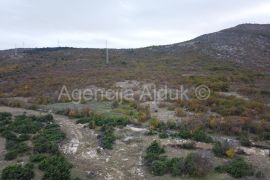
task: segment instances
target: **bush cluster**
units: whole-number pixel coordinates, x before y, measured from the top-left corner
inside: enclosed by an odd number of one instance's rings
[[[59,126],[58,125],[53,123],[54,124],[49,124],[37,135],[33,138],[34,149],[33,147],[33,149],[35,153],[49,153],[54,154],[58,153],[58,143],[62,141],[65,137],[65,134],[61,131]]]
[[[173,176],[178,176],[187,175],[197,177],[201,177],[206,175],[206,174],[212,167],[211,163],[205,158],[201,157],[199,154],[193,153],[190,154],[184,158],[167,158],[166,156],[162,156],[162,154],[166,152],[165,151],[157,142],[158,141],[154,141],[146,150],[145,161],[146,164],[154,175],[157,176],[161,176],[168,173],[172,175]]]
[[[111,149],[113,148],[113,144],[116,138],[113,132],[114,131],[113,127],[108,126],[104,126],[103,128],[102,126],[100,141],[101,147],[102,147],[106,149]]]
[[[235,152],[233,148],[229,146],[231,145],[227,144],[229,143],[225,141],[226,142],[215,142],[213,146],[213,149],[212,150],[214,154],[218,157],[224,157],[233,158],[235,156]]]
[[[208,143],[211,143],[212,141],[212,140],[211,136],[207,135],[204,131],[200,130],[197,130],[193,132],[187,129],[187,128],[183,128],[178,132],[177,137],[185,139],[192,139],[196,141]]]
[[[101,127],[100,136],[100,146],[106,149],[111,149],[113,148],[113,144],[116,138],[113,132],[114,132],[114,127],[121,127],[126,126],[129,122],[129,121],[126,117],[120,116],[110,116],[102,115],[94,113],[91,113],[90,116],[81,118],[78,121],[77,119],[77,123],[86,124],[88,124],[88,126],[90,129],[94,129],[97,127]]]
[[[62,156],[58,155],[53,155],[55,156],[51,156],[44,159],[40,162],[39,167],[40,170],[44,171],[44,174],[43,179],[46,180],[48,179],[53,180],[60,180],[58,179],[65,180],[70,180],[70,170],[72,167],[70,163]]]
[[[126,117],[118,116],[110,116],[102,115],[94,113],[90,113],[92,114],[88,117],[84,117],[77,120],[77,123],[86,124],[88,123],[90,127],[92,127],[94,123],[95,126],[112,126],[114,127],[119,126],[123,126],[127,125],[129,121]]]
[[[249,164],[245,162],[243,158],[236,158],[228,163],[228,164],[216,167],[216,171],[221,173],[226,172],[235,178],[239,178],[247,176],[252,176],[254,174],[253,167]]]
[[[4,180],[30,180],[34,177],[33,166],[32,164],[27,164],[25,165],[13,165],[9,166],[4,169],[3,168],[1,179]]]
[[[4,113],[0,113],[1,122],[6,120],[10,121],[5,125],[5,130],[1,131],[1,136],[6,137],[6,148],[8,152],[5,157],[8,160],[15,159],[19,154],[24,153],[30,150],[31,148],[27,146],[24,141],[31,140],[33,145],[33,150],[30,156],[30,161],[33,163],[38,163],[40,169],[44,171],[43,179],[57,180],[62,179],[66,180],[70,179],[70,173],[71,165],[60,154],[58,148],[60,142],[65,138],[65,134],[61,131],[59,126],[54,122],[52,115],[40,116],[26,116],[25,114],[18,116],[13,119],[10,114]],[[23,180],[32,179],[34,176],[33,170],[33,166],[28,164],[24,166],[20,165],[10,166],[3,170],[2,175],[2,179],[5,180],[21,179]]]

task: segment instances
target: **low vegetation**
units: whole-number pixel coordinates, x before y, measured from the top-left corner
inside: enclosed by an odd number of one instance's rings
[[[129,122],[129,121],[126,117],[120,116],[110,116],[102,115],[94,113],[91,113],[88,117],[84,117],[77,120],[77,123],[86,124],[88,124],[88,127],[91,129],[99,129],[100,131],[100,133],[99,138],[101,147],[102,147],[105,149],[112,149],[113,147],[114,142],[116,138],[113,132],[114,132],[114,127],[121,127],[126,126]]]
[[[250,176],[254,175],[254,171],[252,166],[246,162],[245,162],[243,158],[236,158],[225,165],[219,166],[215,168],[217,172],[223,173],[224,172],[228,173],[229,174],[233,177],[235,178],[239,178],[243,177]]]
[[[33,165],[31,164],[27,164],[23,165],[19,164],[17,165],[13,165],[9,166],[4,169],[3,168],[1,179],[4,180],[29,180],[33,179],[34,175],[33,169]]]
[[[4,125],[4,129],[1,132],[1,136],[6,138],[6,148],[8,152],[5,156],[5,160],[11,160],[16,159],[19,155],[29,156],[32,164],[21,165],[19,164],[9,166],[5,168],[2,172],[2,179],[5,180],[19,179],[23,180],[32,179],[34,176],[34,170],[35,166],[33,164],[37,163],[40,170],[44,171],[43,179],[57,180],[58,179],[69,180],[71,176],[70,173],[71,165],[60,153],[58,149],[60,142],[65,139],[65,134],[61,131],[59,126],[55,123],[51,115],[39,116],[27,116],[25,114],[12,118],[11,114],[7,113],[0,113],[0,122]],[[31,141],[32,147],[27,146],[27,141]]]
[[[165,152],[164,148],[163,148],[159,145],[157,141],[155,141],[146,149],[145,162],[148,167],[153,175],[157,176],[161,176],[166,174],[170,174],[173,176],[181,176],[188,175],[194,177],[201,177],[205,176],[207,172],[211,171],[212,166],[210,162],[205,158],[204,158],[198,154],[194,153],[192,153],[188,155],[184,158],[167,158],[166,156],[162,156]]]

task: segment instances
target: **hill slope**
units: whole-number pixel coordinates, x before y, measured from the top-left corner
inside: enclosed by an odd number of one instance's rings
[[[215,33],[207,34],[186,42],[169,45],[148,47],[135,49],[110,49],[110,65],[105,65],[105,49],[58,48],[21,49],[0,51],[0,92],[6,96],[27,96],[49,94],[55,93],[63,84],[73,87],[84,87],[90,84],[95,84],[103,86],[108,86],[117,81],[128,79],[144,80],[149,79],[155,82],[172,85],[189,82],[183,75],[188,74],[196,76],[206,75],[213,76],[219,75],[224,76],[236,75],[245,77],[246,73],[250,73],[253,68],[253,75],[258,72],[268,74],[270,69],[270,25],[244,24],[232,28],[223,30]],[[221,69],[221,72],[214,72],[213,68]]]

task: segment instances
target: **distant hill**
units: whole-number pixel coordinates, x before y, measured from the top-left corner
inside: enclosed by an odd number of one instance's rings
[[[63,84],[82,87],[91,84],[111,85],[114,82],[125,79],[135,79],[142,80],[149,79],[161,83],[176,84],[184,81],[183,74],[204,75],[210,75],[214,73],[208,70],[217,66],[233,68],[235,70],[251,70],[262,73],[269,74],[270,70],[270,24],[243,24],[232,28],[201,36],[189,41],[169,45],[155,46],[133,49],[109,49],[110,64],[106,66],[105,59],[105,49],[83,48],[71,48],[67,47],[53,48],[13,49],[0,51],[0,93],[4,92],[10,95],[23,96],[55,92]]]

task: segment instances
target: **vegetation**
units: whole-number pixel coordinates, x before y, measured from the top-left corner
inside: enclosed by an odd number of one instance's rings
[[[70,163],[66,161],[66,159],[62,156],[56,155],[45,158],[41,161],[38,168],[45,172],[44,173],[43,179],[55,180],[61,179],[62,180],[69,180],[70,178],[70,171],[71,167],[72,167]]]
[[[201,84],[205,85],[211,89],[211,90],[216,91],[221,91],[225,92],[229,90],[229,83],[227,79],[222,77],[212,77],[196,76],[191,76],[190,79],[195,85],[201,85]]]
[[[1,131],[1,136],[6,137],[6,148],[8,152],[5,156],[5,159],[8,160],[16,159],[19,155],[27,152],[30,156],[29,160],[33,163],[38,163],[40,169],[44,171],[43,179],[57,180],[60,179],[70,179],[70,173],[71,165],[66,161],[64,157],[60,155],[58,148],[60,142],[65,139],[65,134],[61,131],[59,126],[55,123],[51,115],[41,116],[26,116],[25,114],[18,116],[16,116],[13,120],[11,115],[7,113],[0,113],[0,122],[6,121],[5,126],[5,130]],[[2,173],[2,179],[5,180],[21,179],[23,180],[32,179],[34,176],[33,170],[34,166],[31,164],[23,165],[18,165],[10,166],[4,169]],[[32,149],[26,145],[26,141],[32,141],[33,147]]]
[[[245,162],[244,159],[240,158],[236,158],[228,163],[228,164],[221,166],[216,167],[216,171],[222,173],[222,172],[226,172],[235,178],[239,178],[248,176],[252,176],[254,173],[252,166]]]
[[[102,128],[100,140],[101,146],[102,147],[106,149],[111,149],[113,148],[113,144],[116,138],[113,132],[115,130],[111,127],[109,126],[105,126]]]
[[[126,117],[122,116],[114,116],[102,115],[94,113],[91,113],[88,117],[84,117],[77,120],[77,123],[88,124],[88,125],[90,129],[94,129],[97,127],[101,127],[100,136],[100,146],[106,149],[111,149],[113,148],[113,144],[116,138],[113,132],[114,131],[114,127],[122,127],[127,125],[129,121]]]
[[[95,124],[97,126],[110,126],[114,127],[119,126],[123,126],[127,125],[129,121],[126,117],[120,116],[114,116],[102,115],[94,113],[91,113],[89,117],[85,117],[81,118],[76,122],[78,123],[87,124],[87,123],[91,126],[93,124]]]
[[[34,177],[33,166],[32,164],[21,165],[17,164],[19,165],[14,165],[6,167],[2,172],[2,176],[1,179],[4,180],[30,180]]]
[[[183,158],[174,158],[170,159],[165,156],[160,156],[166,151],[156,142],[158,141],[154,141],[146,150],[145,160],[146,164],[149,168],[154,176],[161,176],[168,173],[172,174],[174,176],[178,176],[187,175],[196,177],[200,177],[205,176],[207,172],[211,169],[212,165],[210,164],[208,160],[202,157],[198,154],[194,153],[189,154],[187,157]]]
[[[146,164],[152,164],[152,163],[154,160],[158,160],[160,155],[164,153],[165,153],[165,152],[164,148],[161,147],[157,141],[153,141],[150,146],[146,149],[146,154],[145,156]]]

